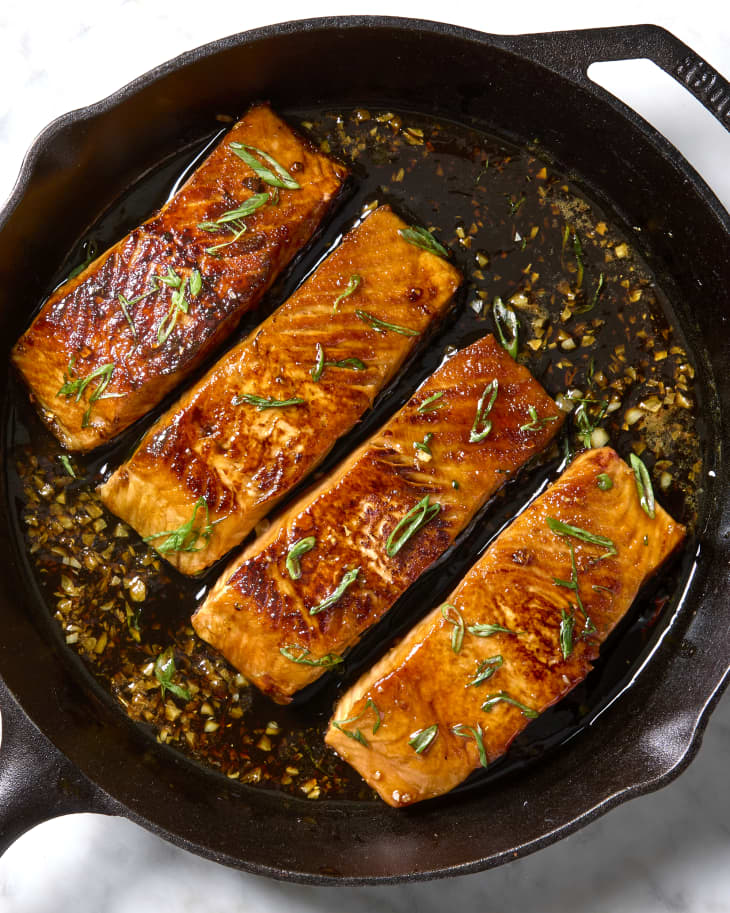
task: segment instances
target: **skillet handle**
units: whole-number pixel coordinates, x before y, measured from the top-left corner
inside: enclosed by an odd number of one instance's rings
[[[593,63],[601,61],[647,58],[660,67],[691,93],[730,132],[730,82],[672,33],[658,26],[650,25],[635,25],[600,29],[594,29],[529,36],[524,37],[537,39],[537,44],[530,49],[549,67],[594,88],[595,84],[587,77],[588,67]]]
[[[0,678],[0,703],[2,726],[0,746],[0,856],[20,836],[35,825],[59,816],[76,812],[93,812],[112,813],[111,800],[88,780],[40,731],[27,717],[11,694],[4,682]]]

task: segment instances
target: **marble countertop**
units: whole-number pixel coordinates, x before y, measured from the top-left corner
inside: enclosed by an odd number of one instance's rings
[[[730,754],[730,696],[724,696],[710,722],[698,758],[680,778],[657,793],[630,802],[556,845],[493,871],[443,882],[387,887],[329,889],[282,884],[230,870],[190,855],[124,820],[94,815],[66,816],[38,826],[19,839],[0,861],[0,912],[41,913],[74,909],[75,913],[214,910],[218,913],[286,911],[441,911],[447,904],[467,910],[611,913],[730,913],[730,794],[726,769]],[[723,73],[730,77],[730,8],[706,2],[690,5],[669,0],[618,0],[599,7],[572,0],[554,3],[480,4],[457,0],[446,6],[433,0],[374,0],[349,5],[331,0],[313,0],[305,7],[285,0],[276,6],[230,3],[213,4],[204,14],[195,0],[48,0],[6,0],[0,9],[0,86],[0,200],[9,193],[25,151],[39,130],[55,116],[101,98],[141,73],[183,51],[222,36],[271,22],[310,16],[350,13],[385,13],[448,21],[493,32],[508,33],[651,22],[666,26]],[[675,143],[730,209],[730,137],[684,92],[645,61],[596,67],[590,74],[634,106]]]

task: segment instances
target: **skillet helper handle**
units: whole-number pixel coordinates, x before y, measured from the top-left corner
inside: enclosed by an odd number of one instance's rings
[[[591,29],[528,37],[543,40],[538,52],[544,62],[553,69],[594,86],[587,76],[587,68],[594,62],[644,58],[651,60],[691,93],[730,132],[730,82],[688,46],[667,30],[655,25],[634,25],[600,29]]]
[[[59,816],[76,812],[109,812],[108,803],[103,795],[40,731],[27,717],[13,697],[4,682],[0,678],[0,704],[2,727],[0,746],[0,856],[20,836],[35,825]]]

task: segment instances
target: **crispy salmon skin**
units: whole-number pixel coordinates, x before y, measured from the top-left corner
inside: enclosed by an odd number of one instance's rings
[[[243,119],[235,125],[180,190],[162,209],[54,292],[14,348],[11,356],[46,424],[66,448],[85,452],[111,439],[156,405],[235,329],[241,316],[257,305],[279,272],[311,238],[347,177],[346,167],[320,152],[290,128],[265,105],[252,107]]]
[[[610,447],[581,453],[555,483],[500,534],[447,600],[419,623],[339,700],[325,740],[392,806],[403,806],[448,792],[475,770],[501,756],[530,720],[555,703],[587,676],[603,642],[627,611],[642,584],[681,544],[685,531],[657,504],[653,518],[642,508],[634,473]]]
[[[353,229],[284,305],[223,358],[150,429],[131,458],[117,469],[101,490],[103,502],[149,540],[176,567],[189,575],[200,571],[238,545],[265,514],[321,461],[339,437],[351,429],[434,323],[444,314],[462,275],[444,259],[408,243],[401,235],[408,225],[384,205]],[[190,536],[177,542],[165,533],[188,524],[195,513]],[[363,318],[365,314],[399,330],[384,330]]]
[[[197,633],[274,700],[287,703],[293,694],[316,679],[388,611],[395,601],[452,543],[487,499],[519,468],[548,444],[563,420],[553,402],[524,366],[517,364],[492,336],[486,336],[447,359],[389,422],[312,492],[292,505],[274,525],[229,566],[192,620]]]

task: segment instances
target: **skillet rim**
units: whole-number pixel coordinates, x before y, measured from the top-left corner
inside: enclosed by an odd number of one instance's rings
[[[532,47],[529,51],[519,44],[544,42],[561,36],[600,35],[612,30],[602,29],[517,35],[495,35],[444,23],[401,17],[377,16],[335,16],[284,22],[238,33],[185,52],[136,78],[103,99],[61,115],[39,133],[23,160],[17,180],[0,214],[0,232],[21,203],[33,179],[38,160],[47,144],[70,127],[111,111],[129,98],[162,78],[204,58],[263,39],[326,29],[348,29],[365,27],[398,28],[454,37],[521,56],[528,54],[530,63],[551,69],[560,76],[585,88],[586,82],[577,78],[580,67],[571,74],[564,68],[550,66]],[[730,678],[730,667],[713,685],[701,709],[697,712],[685,750],[663,774],[635,782],[616,791],[577,816],[534,839],[488,858],[418,873],[409,877],[422,880],[483,870],[534,851],[572,833],[618,804],[666,785],[685,769],[697,753],[710,716]],[[228,857],[170,832],[115,800],[109,800],[116,811],[185,848],[212,859],[256,873],[309,884],[369,884],[402,882],[410,876],[331,876],[287,870],[279,867],[247,863],[236,857]],[[638,126],[647,141],[685,175],[702,201],[730,235],[730,216],[706,182],[663,136],[622,102],[586,78],[590,91]],[[630,26],[632,30],[648,29],[671,37],[669,32],[655,26]]]

